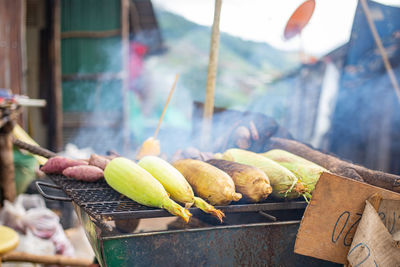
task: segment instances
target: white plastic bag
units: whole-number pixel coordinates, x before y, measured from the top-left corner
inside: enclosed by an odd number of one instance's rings
[[[24,233],[26,232],[25,226],[22,220],[21,219],[24,215],[26,211],[25,210],[22,205],[17,203],[17,202],[14,204],[8,201],[9,200],[4,200],[4,205],[2,209],[0,211],[0,224],[3,225],[10,227],[19,232]]]
[[[5,200],[4,208],[0,212],[0,224],[8,226],[18,231],[23,234],[30,232],[35,236],[43,239],[47,239],[52,241],[56,249],[56,254],[59,254],[67,256],[74,256],[74,250],[69,240],[68,240],[60,223],[59,218],[54,212],[46,208],[43,199],[38,195],[20,195],[13,204]]]

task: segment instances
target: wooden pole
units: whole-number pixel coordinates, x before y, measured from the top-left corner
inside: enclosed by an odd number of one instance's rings
[[[0,207],[5,199],[11,202],[15,201],[16,195],[16,186],[14,178],[14,171],[13,152],[12,135],[11,133],[14,126],[14,121],[10,121],[0,128],[0,188],[1,192]]]
[[[123,115],[122,113],[123,135],[123,150],[125,154],[129,152],[130,143],[129,138],[129,108],[128,110],[129,104],[128,96],[129,82],[129,18],[128,14],[130,5],[129,0],[121,0],[121,21],[122,55],[122,71],[123,75],[122,84],[122,109]]]
[[[175,78],[175,80],[171,88],[166,102],[162,111],[162,113],[159,120],[157,127],[154,133],[153,137],[154,141],[157,137],[161,124],[163,120],[164,115],[172,96],[174,91],[176,87],[177,82],[179,77],[179,74],[177,74]]]
[[[207,145],[209,143],[211,132],[211,126],[214,107],[214,95],[216,80],[218,60],[219,40],[220,33],[219,29],[220,19],[220,15],[222,4],[222,0],[215,0],[214,21],[213,21],[211,37],[209,58],[209,62],[207,79],[205,101],[204,105],[202,134],[203,142],[202,140],[203,145]]]
[[[400,88],[388,58],[387,54],[377,31],[367,3],[366,4],[366,0],[361,0],[362,7],[366,16],[368,24],[379,51],[384,63],[384,65],[388,74],[395,91],[398,100],[400,103]]]
[[[22,252],[13,251],[2,255],[2,262],[24,262],[37,263],[49,265],[75,266],[89,266],[92,264],[92,260],[87,259],[83,258],[74,258],[65,256],[57,255],[39,255]]]
[[[62,96],[61,73],[61,19],[60,0],[51,1],[52,5],[52,30],[51,51],[50,57],[53,76],[52,83],[52,119],[51,123],[53,128],[50,130],[49,137],[53,139],[52,144],[52,150],[57,152],[62,150],[63,142],[63,138],[62,134],[63,124]]]

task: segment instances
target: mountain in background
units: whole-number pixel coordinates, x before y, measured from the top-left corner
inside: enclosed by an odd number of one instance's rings
[[[168,143],[183,143],[181,136],[191,131],[193,123],[193,101],[204,102],[209,58],[209,49],[211,33],[211,27],[202,26],[187,20],[181,16],[162,10],[155,10],[165,49],[163,53],[146,56],[144,63],[144,69],[140,79],[138,92],[130,100],[132,130],[140,141],[152,134],[160,116],[176,73],[180,74],[176,89],[169,105],[162,124],[161,138],[167,136]],[[244,40],[221,32],[220,39],[217,78],[215,90],[214,106],[238,110],[257,111],[273,117],[279,119],[285,108],[287,98],[290,93],[290,86],[273,86],[271,82],[299,67],[298,54],[279,50],[267,44]],[[147,35],[146,42],[152,39]],[[185,133],[176,134],[181,131]]]
[[[244,40],[225,33],[220,33],[220,42],[216,88],[215,105],[224,107],[241,106],[250,103],[252,98],[266,91],[269,82],[283,75],[299,66],[297,53],[281,51],[267,44]],[[202,26],[185,19],[181,16],[162,10],[156,9],[156,15],[166,50],[162,55],[150,57],[147,66],[154,73],[164,73],[173,71],[181,73],[180,83],[190,92],[193,100],[203,101],[206,84],[211,31],[210,27]]]
[[[224,53],[233,53],[237,59],[241,59],[246,61],[251,65],[275,72],[279,72],[288,70],[297,65],[295,53],[288,52],[279,50],[265,43],[249,41],[225,33],[221,33],[220,38],[220,60],[226,59]],[[176,42],[183,42],[191,46],[195,46],[204,52],[208,55],[209,44],[211,32],[211,28],[194,23],[181,16],[161,10],[157,10],[157,17],[164,40],[168,45],[172,45]]]

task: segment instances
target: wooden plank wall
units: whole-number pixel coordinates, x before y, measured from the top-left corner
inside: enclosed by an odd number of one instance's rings
[[[26,94],[25,80],[26,66],[25,43],[25,0],[1,0],[0,3],[0,88],[4,88],[11,89],[14,94]],[[12,147],[11,132],[13,125],[12,121],[0,129],[0,207],[4,199],[12,201],[16,198],[16,189],[14,181],[14,171]]]
[[[25,80],[26,66],[25,43],[25,0],[1,0],[0,3],[0,88],[10,88],[14,94],[26,94]]]

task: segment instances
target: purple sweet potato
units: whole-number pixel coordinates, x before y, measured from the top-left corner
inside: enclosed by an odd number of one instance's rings
[[[96,181],[103,177],[104,177],[104,175],[103,170],[98,167],[89,165],[82,165],[80,166],[76,166],[67,168],[63,171],[63,175],[69,177],[84,181],[91,182]]]
[[[103,156],[102,156],[95,154],[91,154],[89,161],[89,165],[95,166],[100,168],[100,169],[104,170],[106,166],[110,161],[109,159]]]
[[[84,165],[88,165],[88,162],[81,160],[77,160],[64,157],[60,156],[56,156],[51,158],[39,169],[42,171],[46,173],[47,174],[62,174],[63,170],[64,170],[69,167]]]

